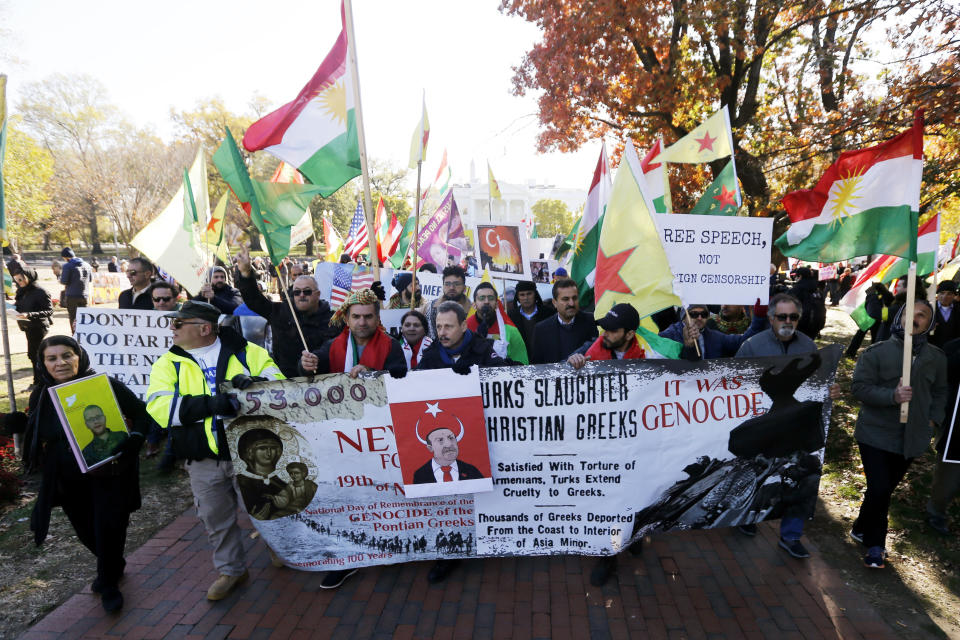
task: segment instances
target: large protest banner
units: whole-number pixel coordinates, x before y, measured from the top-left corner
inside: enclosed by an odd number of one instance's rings
[[[106,373],[122,382],[143,399],[149,384],[150,371],[154,362],[172,346],[172,334],[169,328],[169,319],[162,317],[167,312],[159,311],[78,308],[75,337],[80,345],[88,352],[92,367],[99,373]]]
[[[685,303],[751,305],[758,299],[765,304],[769,295],[769,270],[772,242],[773,219],[726,216],[662,214],[656,216],[659,233],[675,278],[676,290]]]
[[[247,510],[268,544],[292,567],[320,570],[438,558],[565,553],[599,555],[616,553],[638,536],[651,532],[732,526],[790,515],[811,517],[816,498],[831,404],[825,401],[842,348],[833,345],[815,354],[791,357],[713,360],[700,363],[667,360],[598,362],[576,371],[564,364],[483,369],[480,378],[494,491],[414,500],[405,497],[389,409],[382,377],[352,379],[342,374],[259,384],[240,394],[241,415],[228,425],[227,435]],[[264,440],[281,443],[279,458],[267,464],[251,455],[255,444]],[[415,385],[418,371],[407,375]]]

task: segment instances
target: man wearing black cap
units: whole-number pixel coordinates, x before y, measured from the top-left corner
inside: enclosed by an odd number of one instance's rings
[[[960,336],[960,315],[957,311],[957,295],[958,287],[956,282],[952,280],[946,280],[939,283],[937,287],[937,301],[935,313],[934,327],[929,339],[930,344],[942,348],[947,342]]]
[[[289,303],[284,300],[277,302],[268,300],[260,289],[246,249],[242,249],[238,257],[237,266],[239,273],[237,282],[243,302],[254,312],[268,320],[273,336],[272,349],[274,359],[286,377],[299,376],[298,366],[303,346]],[[327,340],[339,334],[338,328],[329,326],[333,315],[327,301],[321,299],[319,288],[313,276],[303,275],[296,278],[288,291],[296,311],[296,319],[310,350],[318,349]]]
[[[553,304],[557,314],[537,323],[534,333],[530,360],[531,364],[541,364],[565,361],[576,350],[586,343],[595,341],[598,336],[597,326],[592,315],[579,309],[579,292],[575,281],[569,278],[560,278],[554,282],[552,290]]]
[[[534,340],[534,332],[537,324],[555,314],[555,310],[545,305],[533,281],[520,281],[516,284],[515,293],[515,304],[509,310],[508,316],[517,328],[525,344],[528,354],[532,352]]]
[[[129,261],[126,274],[132,287],[121,292],[118,299],[118,309],[130,309],[153,310],[153,303],[148,291],[154,279],[155,271],[153,264],[148,260],[142,257],[136,257]]]
[[[64,285],[63,299],[59,304],[66,307],[71,325],[71,330],[75,328],[76,313],[77,307],[86,307],[88,303],[88,289],[92,282],[92,268],[81,258],[76,256],[71,248],[66,247],[61,250],[61,256],[67,260],[62,269],[60,276],[60,283]]]
[[[147,394],[147,410],[162,428],[170,429],[174,456],[186,461],[199,518],[203,522],[214,549],[213,562],[220,575],[207,591],[208,600],[221,600],[247,578],[241,532],[237,522],[238,497],[234,487],[234,473],[221,416],[235,416],[240,407],[235,395],[219,392],[219,385],[229,379],[235,389],[247,389],[254,381],[285,378],[265,350],[249,342],[228,327],[218,328],[219,309],[205,302],[187,301],[180,310],[163,316],[171,319],[174,346],[153,364]]]
[[[390,297],[386,309],[411,309],[411,296],[413,296],[413,308],[420,308],[423,304],[420,287],[418,281],[415,294],[414,292],[413,277],[412,273],[398,273],[394,278],[392,283],[397,292]]]
[[[228,284],[226,270],[219,266],[214,266],[209,271],[209,282],[203,284],[198,294],[192,300],[204,301],[215,306],[222,314],[231,315],[234,311],[243,301],[240,291],[234,288]]]

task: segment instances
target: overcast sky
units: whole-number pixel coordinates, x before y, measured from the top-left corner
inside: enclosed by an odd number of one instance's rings
[[[162,3],[121,0],[9,0],[0,7],[5,36],[0,52],[17,57],[16,63],[0,63],[8,77],[8,102],[15,112],[20,87],[56,72],[90,74],[105,84],[111,100],[137,125],[151,125],[164,137],[171,134],[170,109],[191,109],[199,99],[219,94],[234,111],[243,112],[255,91],[268,98],[275,107],[294,98],[332,46],[340,27],[338,0],[273,3],[251,0],[166,0]],[[354,14],[368,154],[405,166],[411,135],[419,117],[421,93],[425,89],[432,134],[425,167],[425,183],[433,177],[445,147],[456,182],[468,180],[472,159],[482,179],[488,159],[499,182],[515,183],[537,182],[587,190],[600,148],[600,140],[585,145],[577,154],[537,154],[535,140],[538,129],[535,98],[510,95],[512,69],[540,35],[535,25],[498,13],[499,0],[354,0]]]

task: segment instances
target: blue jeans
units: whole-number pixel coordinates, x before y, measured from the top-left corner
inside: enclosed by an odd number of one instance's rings
[[[797,517],[781,517],[780,536],[784,539],[790,541],[798,540],[803,536],[804,520],[805,519]]]

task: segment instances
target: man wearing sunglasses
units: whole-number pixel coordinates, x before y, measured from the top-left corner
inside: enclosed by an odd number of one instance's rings
[[[148,291],[154,279],[155,270],[153,264],[145,258],[139,257],[130,260],[126,271],[127,277],[131,287],[121,292],[118,299],[118,309],[129,309],[152,310],[154,307]]]
[[[162,428],[170,429],[173,453],[178,458],[186,461],[198,513],[214,549],[213,561],[220,577],[207,589],[208,600],[221,600],[248,578],[240,529],[237,523],[238,496],[222,418],[236,415],[240,406],[234,394],[221,392],[219,386],[228,379],[236,389],[244,390],[256,381],[285,379],[264,349],[246,340],[228,327],[218,328],[219,310],[206,302],[188,301],[177,311],[164,315],[170,319],[174,345],[153,364],[147,394],[147,410]]]
[[[802,315],[802,306],[800,301],[790,294],[780,293],[771,298],[769,306],[769,317],[770,327],[745,341],[736,354],[737,357],[757,357],[807,354],[817,350],[817,346],[811,338],[797,329]],[[785,516],[781,518],[779,546],[796,558],[801,559],[809,557],[809,553],[800,541],[804,526],[804,517]],[[757,532],[757,524],[739,525],[738,530],[745,535],[753,537]],[[829,391],[829,399],[838,399],[841,395],[840,385],[832,384]]]
[[[299,376],[298,366],[303,348],[303,344],[287,300],[282,299],[276,303],[267,299],[258,286],[255,272],[252,267],[247,249],[243,248],[238,257],[237,265],[239,272],[237,284],[244,303],[254,312],[268,320],[273,335],[272,348],[274,360],[286,377]],[[296,278],[288,291],[309,350],[319,349],[325,341],[336,336],[340,332],[335,328],[331,328],[330,323],[333,315],[328,302],[321,298],[319,288],[313,276],[303,275]]]
[[[757,301],[753,309],[753,318],[745,333],[739,334],[727,334],[719,330],[707,327],[707,323],[711,313],[705,304],[689,304],[682,318],[663,331],[659,335],[684,344],[681,357],[688,360],[711,359],[725,357],[733,357],[744,342],[767,327],[767,308]],[[699,346],[699,357],[695,343]]]
[[[153,283],[148,290],[148,293],[152,303],[154,310],[165,311],[169,312],[179,310],[180,306],[178,299],[180,291],[178,286],[162,280]]]

